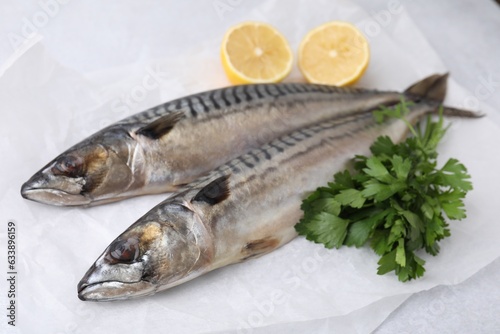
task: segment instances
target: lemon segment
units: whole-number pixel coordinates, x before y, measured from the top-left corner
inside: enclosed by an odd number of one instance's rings
[[[281,33],[271,26],[267,24],[258,22],[244,22],[229,29],[224,37],[221,48],[221,58],[224,69],[230,81],[234,84],[257,83],[272,83],[281,81],[289,74],[292,68],[293,60],[293,55],[287,41]]]
[[[299,50],[299,68],[309,82],[314,83],[341,86],[350,85],[357,81],[363,74],[368,66],[370,55],[368,43],[366,39],[360,31],[350,23],[338,21],[334,21],[322,25],[309,32],[302,41]]]

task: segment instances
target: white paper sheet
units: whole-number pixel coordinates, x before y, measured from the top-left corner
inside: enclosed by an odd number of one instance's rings
[[[314,328],[315,332],[330,332],[335,329],[345,332],[369,332],[410,294],[442,284],[453,284],[463,281],[500,255],[500,245],[497,241],[500,226],[496,222],[494,195],[500,178],[493,167],[500,162],[498,156],[491,154],[500,138],[499,126],[487,118],[476,120],[456,120],[440,148],[442,161],[451,156],[461,159],[473,176],[474,189],[466,200],[468,219],[451,224],[452,237],[441,242],[442,250],[438,257],[425,256],[427,273],[423,279],[402,285],[393,275],[376,276],[377,256],[367,248],[328,251],[301,238],[262,258],[221,269],[153,297],[117,303],[84,303],[77,298],[76,284],[104,248],[122,231],[162,199],[162,195],[145,197],[93,208],[57,208],[26,201],[19,194],[21,184],[36,171],[63,150],[99,129],[126,116],[176,97],[227,85],[219,60],[219,42],[226,27],[246,19],[257,19],[275,24],[288,38],[294,50],[308,30],[326,21],[338,19],[354,22],[362,29],[370,40],[371,64],[358,86],[400,90],[429,74],[447,70],[401,7],[390,15],[386,25],[379,24],[374,15],[348,1],[302,1],[288,2],[268,1],[255,6],[241,4],[216,24],[200,15],[198,24],[205,28],[203,34],[191,36],[186,44],[179,37],[173,45],[177,48],[170,58],[152,59],[145,56],[133,65],[111,68],[87,75],[63,66],[48,52],[43,39],[31,46],[8,67],[0,78],[0,97],[2,112],[0,151],[4,159],[0,167],[0,189],[4,190],[0,199],[0,218],[3,227],[9,219],[15,221],[18,228],[18,327],[12,328],[1,321],[2,332],[16,333],[53,332],[67,333],[144,332],[161,329],[171,333],[218,332],[289,332],[293,328]],[[447,103],[464,107],[475,96],[461,89],[451,78]],[[0,230],[0,248],[6,244],[6,228]],[[287,81],[303,80],[296,68]],[[5,305],[5,280],[1,279],[0,290]],[[0,250],[2,267],[5,262],[5,252]]]

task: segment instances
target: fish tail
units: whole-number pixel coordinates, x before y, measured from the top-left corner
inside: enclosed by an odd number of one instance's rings
[[[443,74],[434,74],[419,81],[407,88],[404,93],[407,98],[412,101],[417,103],[423,100],[426,102],[436,106],[441,105],[444,100],[446,94],[448,73]],[[468,110],[445,106],[442,106],[444,116],[474,118],[479,118],[485,115],[481,113]],[[437,113],[439,109],[437,107],[433,113]]]
[[[443,107],[443,111],[442,111],[444,116],[454,117],[475,118],[480,118],[486,115],[482,114],[484,113],[461,109],[452,107],[444,106]]]
[[[429,100],[441,103],[443,102],[446,94],[448,73],[443,74],[435,74],[425,78],[415,83],[405,90],[405,95],[411,100],[417,102],[420,100]]]

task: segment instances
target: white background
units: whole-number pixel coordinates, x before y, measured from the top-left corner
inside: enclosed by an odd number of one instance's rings
[[[378,329],[380,333],[422,332],[498,332],[500,255],[495,193],[500,183],[496,172],[499,114],[495,107],[500,103],[500,49],[499,45],[500,9],[494,2],[466,0],[442,2],[408,1],[394,11],[390,1],[176,1],[122,1],[106,2],[73,0],[56,6],[52,1],[3,1],[0,5],[0,77],[1,127],[1,216],[2,226],[11,218],[18,224],[18,326],[13,330],[1,319],[2,331],[25,333],[99,333],[116,331],[140,333],[155,329],[174,333],[231,331],[243,325],[258,325],[243,332],[371,332],[395,309]],[[160,200],[161,196],[147,197],[89,209],[54,208],[23,200],[19,194],[20,185],[33,173],[64,149],[111,122],[173,98],[228,84],[219,62],[219,44],[225,30],[233,24],[250,19],[271,23],[281,30],[295,51],[306,31],[324,22],[337,19],[352,21],[359,26],[370,40],[372,59],[369,69],[358,85],[382,89],[402,89],[429,73],[449,71],[452,78],[447,102],[457,106],[478,107],[489,115],[481,121],[456,120],[441,148],[443,158],[451,155],[459,158],[468,166],[474,178],[475,189],[466,201],[470,218],[452,225],[453,237],[443,243],[442,255],[428,259],[426,278],[404,285],[391,277],[375,276],[376,258],[368,249],[343,249],[329,253],[301,239],[261,259],[226,268],[154,297],[131,302],[99,304],[82,302],[76,298],[76,284],[93,261],[114,237]],[[153,73],[159,85],[140,96],[142,81]],[[7,288],[1,277],[0,292],[3,310]],[[287,81],[303,80],[296,68]],[[0,247],[5,247],[6,231],[0,229]],[[0,269],[5,261],[5,251],[0,250]],[[287,278],[299,278],[300,285],[292,285]],[[284,302],[273,302],[273,296],[281,294]],[[460,283],[490,263],[468,281]],[[34,33],[20,46],[27,33]]]

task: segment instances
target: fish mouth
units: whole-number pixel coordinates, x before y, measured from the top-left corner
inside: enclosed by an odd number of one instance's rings
[[[59,189],[47,188],[39,188],[31,186],[28,182],[22,185],[21,192],[21,196],[26,199],[45,204],[60,206],[84,205],[92,203],[90,199],[81,194],[75,194],[64,191]]]
[[[91,284],[80,282],[77,287],[78,291],[78,298],[83,301],[93,301],[98,302],[115,301],[141,297],[154,294],[155,290],[155,285],[147,281],[142,281],[126,283],[118,281],[107,281],[105,282],[91,283]]]

